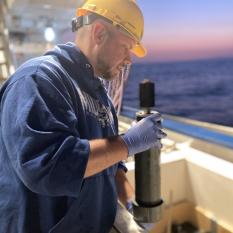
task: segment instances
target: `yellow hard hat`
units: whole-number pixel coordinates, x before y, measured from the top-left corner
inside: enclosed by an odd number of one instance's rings
[[[77,9],[77,17],[81,16],[86,15],[91,12],[99,15],[111,21],[113,25],[119,27],[128,33],[128,35],[136,41],[136,45],[132,50],[133,53],[139,57],[143,57],[146,55],[146,51],[145,47],[141,44],[141,40],[143,35],[144,29],[144,19],[141,11],[134,0],[87,0],[81,7]]]

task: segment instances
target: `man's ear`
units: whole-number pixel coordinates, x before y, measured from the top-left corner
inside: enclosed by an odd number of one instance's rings
[[[107,32],[106,27],[102,24],[98,22],[95,22],[92,29],[92,35],[93,39],[95,42],[95,43],[99,45],[100,44],[105,40],[107,36]]]

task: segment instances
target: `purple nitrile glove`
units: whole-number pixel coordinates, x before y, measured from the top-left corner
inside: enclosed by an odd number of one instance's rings
[[[161,149],[162,145],[160,141],[160,139],[161,139],[167,136],[162,130],[161,119],[162,121],[161,114],[157,112],[156,112],[141,120],[131,127],[125,134],[121,136],[127,146],[128,150],[128,154],[131,155],[145,151],[153,147],[160,149]]]

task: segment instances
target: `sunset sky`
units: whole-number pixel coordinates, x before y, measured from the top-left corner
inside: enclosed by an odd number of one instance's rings
[[[145,62],[150,61],[163,61],[186,60],[204,58],[233,57],[233,0],[148,0],[136,0],[142,10],[145,20],[145,29],[143,42],[148,51],[147,57],[143,59]]]

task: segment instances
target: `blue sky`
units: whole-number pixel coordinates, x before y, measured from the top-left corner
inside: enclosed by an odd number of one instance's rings
[[[190,60],[191,59],[223,57],[233,57],[233,0],[227,0],[159,0],[155,1],[149,0],[138,0],[137,2],[143,12],[145,20],[145,29],[143,41],[148,50],[148,56],[143,60],[150,61]]]

